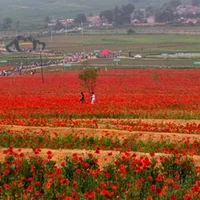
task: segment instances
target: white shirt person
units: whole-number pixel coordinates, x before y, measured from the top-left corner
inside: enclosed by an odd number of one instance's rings
[[[95,96],[94,92],[92,92],[91,97],[91,104],[94,104],[95,102]]]

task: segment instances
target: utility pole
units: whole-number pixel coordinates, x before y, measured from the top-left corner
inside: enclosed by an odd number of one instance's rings
[[[51,43],[53,41],[52,28],[52,26],[50,32],[51,30]]]
[[[68,32],[67,25],[65,31],[66,37],[68,35],[67,30]]]
[[[81,20],[81,27],[82,37],[84,33],[83,30],[83,24]]]
[[[51,36],[51,43],[53,40],[53,36],[52,29],[52,25],[50,30],[51,34],[50,32]],[[54,23],[54,16],[52,16],[52,21],[51,19],[53,25]]]
[[[141,47],[141,70],[143,67],[143,47]]]
[[[44,78],[43,71],[42,58],[42,50],[40,48],[40,61],[41,69],[41,73],[42,83],[44,83]]]

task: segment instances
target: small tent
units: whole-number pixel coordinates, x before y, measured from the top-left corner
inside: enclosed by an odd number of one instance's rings
[[[111,52],[113,51],[107,50],[109,49],[105,49],[101,51],[100,56],[107,56],[113,53]]]

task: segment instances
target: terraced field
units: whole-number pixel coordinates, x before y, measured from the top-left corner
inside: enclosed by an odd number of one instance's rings
[[[2,146],[1,152],[5,151],[5,147],[14,147],[17,151],[17,148],[23,148],[22,151],[28,156],[34,155],[34,152],[28,148],[41,149],[42,151],[40,155],[44,158],[49,148],[53,153],[52,159],[60,164],[66,156],[72,156],[75,152],[76,154],[86,156],[90,153],[99,159],[100,166],[105,166],[109,162],[113,162],[117,156],[122,156],[127,151],[138,156],[144,156],[151,157],[151,152],[155,153],[156,158],[168,156],[177,153],[186,156],[188,155],[195,160],[195,165],[200,166],[200,149],[199,145],[200,139],[200,121],[174,120],[124,120],[106,119],[96,120],[91,124],[88,123],[89,119],[72,120],[64,127],[46,126],[42,127],[32,126],[2,125],[1,128],[1,148]],[[108,158],[104,155],[107,155],[110,154]],[[0,158],[2,160],[5,156]]]
[[[200,170],[200,121],[176,120],[141,120],[131,119],[127,120],[105,119],[91,121],[91,119],[77,119],[75,120],[69,120],[65,127],[56,127],[53,123],[43,127],[29,126],[1,125],[0,130],[0,146],[0,162],[7,165],[3,177],[1,181],[5,181],[5,177],[12,174],[11,169],[15,170],[18,175],[22,169],[27,168],[24,180],[29,180],[30,184],[26,186],[23,194],[19,196],[20,188],[15,191],[15,195],[21,198],[34,196],[38,199],[49,198],[64,199],[82,198],[87,199],[102,199],[106,197],[113,199],[117,198],[124,199],[128,197],[143,197],[147,199],[153,196],[159,199],[162,191],[166,197],[178,197],[168,188],[163,188],[164,186],[172,184],[177,194],[181,195],[180,199],[192,195],[194,200],[199,198],[199,192],[194,192],[194,188],[198,188],[198,176],[193,181],[189,180]],[[130,191],[135,191],[135,185],[141,178],[146,186],[145,195],[141,193],[143,186],[136,186],[141,189],[139,193],[132,194]],[[91,191],[91,186],[87,185],[93,176],[100,180],[91,182],[97,187],[100,183],[100,191]],[[5,184],[1,188],[3,192],[2,197],[9,196],[4,188],[10,184]],[[54,186],[56,177],[59,177],[59,189]],[[115,191],[115,186],[121,190],[128,190],[125,194]],[[119,173],[119,177],[114,182],[109,179],[113,179],[115,173]],[[46,178],[42,182],[40,171],[42,170]],[[49,176],[54,170],[49,166],[54,166],[55,173],[51,179]],[[130,182],[131,172],[137,176]],[[122,184],[126,182],[130,184],[131,190]],[[187,188],[188,194],[183,192],[180,188]],[[158,192],[151,191],[153,187],[160,189]],[[38,162],[44,164],[44,169],[38,166]],[[33,188],[32,185],[36,180],[38,185]],[[183,176],[183,170],[188,174]],[[14,161],[10,158],[8,156],[14,157]],[[112,176],[110,169],[114,170]],[[183,184],[187,179],[187,185]],[[69,190],[66,193],[66,185]],[[11,185],[10,192],[13,185],[11,181]],[[160,170],[164,168],[164,173]],[[102,179],[102,175],[107,177]],[[28,169],[31,164],[31,170]],[[156,184],[153,184],[153,179]],[[83,178],[85,179],[84,185]],[[128,170],[131,167],[131,171]]]

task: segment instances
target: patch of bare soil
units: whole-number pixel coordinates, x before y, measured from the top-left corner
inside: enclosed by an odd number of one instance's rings
[[[200,120],[185,120],[179,119],[181,120],[171,119],[100,119],[99,121],[115,122],[119,121],[120,123],[120,121],[125,122],[137,123],[138,121],[143,122],[149,124],[170,124],[168,123],[174,124],[172,123],[176,124],[181,125],[191,124],[195,124],[199,125],[200,124]]]
[[[122,140],[133,138],[136,140],[147,141],[151,140],[157,142],[163,140],[169,141],[173,143],[186,142],[191,143],[195,142],[200,142],[200,135],[190,134],[171,133],[163,132],[154,132],[134,131],[116,130],[114,124],[111,129],[106,129],[106,124],[109,124],[109,122],[117,121],[124,121],[133,123],[137,123],[139,120],[137,119],[118,120],[112,119],[101,119],[96,122],[102,126],[98,126],[98,128],[84,128],[50,127],[21,126],[11,125],[4,125],[0,126],[0,131],[8,131],[14,134],[40,134],[49,135],[53,138],[60,136],[61,137],[69,135],[79,136],[94,137],[99,138],[105,137]],[[125,153],[118,151],[110,151],[102,150],[98,151],[90,150],[77,150],[79,149],[70,150],[64,149],[60,150],[56,150],[42,149],[39,156],[45,159],[47,158],[47,152],[50,151],[52,152],[52,159],[59,165],[63,162],[66,157],[70,157],[77,156],[86,157],[90,154],[94,156],[94,158],[98,159],[98,163],[101,168],[105,166],[110,163],[113,163],[117,158],[125,155]],[[139,121],[150,124],[151,123],[155,124],[174,123],[184,125],[190,123],[200,124],[200,120],[190,120],[192,121],[184,120],[166,120],[148,119]],[[35,154],[32,149],[27,148],[19,150],[14,148],[14,151],[19,152],[23,152],[26,158],[29,158],[35,156]],[[137,158],[146,157],[151,158],[151,155],[147,153],[137,152],[129,152],[130,156],[137,157]],[[192,155],[189,157],[193,158],[195,165],[200,167],[200,156]],[[155,153],[154,158],[158,160],[158,161],[164,157],[170,156],[169,154]],[[7,149],[0,147],[0,161],[3,162],[6,156],[3,152]],[[87,120],[79,119],[81,123],[87,122]]]
[[[200,135],[190,134],[173,133],[161,132],[157,132],[135,131],[126,131],[122,130],[106,129],[81,128],[77,128],[55,127],[44,127],[22,126],[15,126],[8,125],[4,126],[0,126],[0,130],[4,131],[8,131],[14,134],[26,134],[43,135],[47,135],[51,137],[51,138],[60,137],[64,137],[70,135],[72,135],[80,137],[84,136],[89,137],[99,138],[99,139],[104,137],[114,139],[118,139],[121,141],[131,138],[145,142],[150,140],[155,142],[162,141],[168,141],[172,143],[183,142],[192,143],[196,142],[200,142]]]
[[[50,150],[52,153],[52,160],[54,161],[59,165],[64,161],[66,157],[80,157],[85,158],[89,156],[87,155],[91,155],[98,160],[98,165],[99,163],[100,168],[102,168],[111,163],[115,162],[117,158],[122,158],[122,156],[127,156],[127,153],[123,152],[115,151],[104,151],[106,150],[95,152],[97,151],[89,150]],[[148,158],[152,158],[151,154],[146,153],[136,152],[129,152],[128,158],[133,157],[140,159]],[[35,154],[32,149],[20,149],[20,153],[24,153],[25,158],[29,159],[29,158],[37,156],[35,155]],[[165,157],[169,157],[170,155],[169,154],[155,153],[156,154],[152,157],[158,161],[158,163]],[[42,149],[42,151],[37,155],[44,159],[47,159],[47,154],[48,156],[49,149]],[[199,167],[200,167],[200,156],[190,156],[193,160],[195,165]],[[6,154],[4,154],[5,148],[0,148],[0,162],[4,162],[5,158],[6,158]],[[18,152],[19,154],[19,149],[13,149],[14,152]]]

